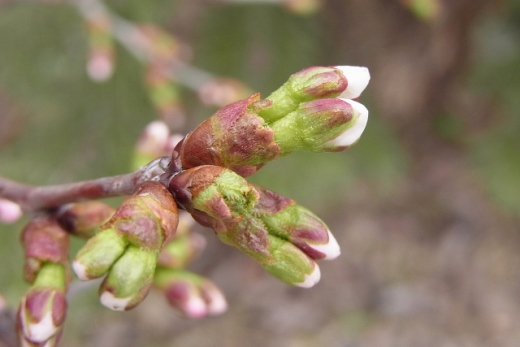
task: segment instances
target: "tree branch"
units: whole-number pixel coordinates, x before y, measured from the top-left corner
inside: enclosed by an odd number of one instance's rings
[[[10,200],[20,205],[25,212],[33,212],[38,210],[55,208],[68,203],[112,197],[132,194],[135,189],[141,184],[147,181],[159,181],[161,175],[165,173],[167,167],[170,161],[171,157],[167,156],[155,160],[134,172],[122,175],[101,178],[97,179],[66,184],[47,186],[33,186],[17,182],[6,178],[0,177],[0,197]]]

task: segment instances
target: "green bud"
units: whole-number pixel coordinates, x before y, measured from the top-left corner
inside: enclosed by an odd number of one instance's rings
[[[275,132],[275,140],[280,147],[282,156],[298,150],[315,151],[336,151],[344,149],[356,142],[365,128],[368,112],[364,106],[351,100],[332,98],[334,99],[321,99],[300,104],[298,109],[272,124],[272,128]]]
[[[127,242],[123,238],[116,230],[109,228],[100,232],[95,236],[88,240],[87,244],[78,252],[72,266],[76,274],[80,280],[88,280],[101,277],[109,271],[113,263],[124,253],[127,246]]]
[[[151,286],[158,256],[158,252],[144,250],[134,245],[130,245],[125,252],[115,263],[112,267],[108,275],[103,282],[100,288],[100,299],[102,304],[110,309],[119,311],[124,310],[128,310],[138,305],[147,295]]]
[[[269,251],[272,257],[272,261],[261,263],[263,268],[272,275],[285,282],[294,285],[306,288],[311,287],[319,281],[320,277],[320,273],[319,268],[315,261],[309,257],[293,244],[279,238],[272,236],[268,236]]]
[[[315,66],[303,70],[292,75],[284,85],[267,97],[272,103],[271,107],[260,111],[259,114],[267,123],[271,123],[284,117],[297,109],[300,103],[318,99],[337,97],[346,89],[348,84],[346,79],[340,70],[330,67],[321,67]]]
[[[203,236],[196,234],[186,234],[174,239],[164,246],[159,255],[158,264],[164,266],[172,268],[183,268],[202,251],[205,246],[206,242]]]

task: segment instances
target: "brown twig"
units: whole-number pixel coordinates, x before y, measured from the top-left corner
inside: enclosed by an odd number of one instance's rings
[[[6,178],[0,177],[0,197],[7,199],[19,204],[26,213],[34,212],[39,210],[52,209],[68,203],[119,196],[130,195],[141,184],[147,181],[158,181],[161,175],[165,173],[166,168],[170,161],[170,156],[156,159],[149,164],[140,168],[134,172],[122,175],[107,177],[86,181],[50,186],[34,186],[21,183]]]

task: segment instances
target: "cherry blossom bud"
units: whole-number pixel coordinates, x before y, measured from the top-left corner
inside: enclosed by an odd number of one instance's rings
[[[138,140],[134,157],[133,167],[138,168],[147,164],[156,158],[170,154],[172,151],[167,151],[171,145],[169,143],[170,139],[170,130],[166,123],[162,121],[153,121],[147,125]]]
[[[38,217],[29,223],[22,233],[21,237],[21,241],[25,251],[24,277],[28,282],[32,283],[44,264],[49,263],[62,264],[67,270],[68,268],[69,236],[54,219],[46,217]]]
[[[260,193],[260,198],[253,213],[258,216],[264,223],[270,234],[289,241],[298,247],[310,257],[314,259],[336,259],[340,254],[340,249],[336,240],[324,222],[310,211],[302,206],[297,204],[294,200],[286,198],[278,194],[261,187],[255,187]]]
[[[26,293],[21,302],[17,318],[18,322],[20,339],[29,343],[45,346],[54,346],[53,341],[53,337],[57,335],[61,329],[64,322],[67,308],[67,304],[65,299],[66,273],[64,266],[60,264],[45,263],[41,268],[31,289]]]
[[[170,180],[169,187],[179,204],[186,208],[199,223],[213,228],[221,241],[240,250],[257,261],[271,274],[288,283],[301,286],[311,286],[319,280],[319,270],[315,262],[311,257],[332,259],[339,254],[339,248],[324,223],[308,211],[290,200],[250,184],[242,177],[230,170],[221,167],[209,166],[200,166],[179,173]]]
[[[96,234],[100,225],[108,221],[115,211],[115,209],[108,205],[97,201],[88,201],[86,202],[76,203],[63,206],[58,213],[58,221],[63,228],[68,232],[73,235],[84,238],[90,238]]]
[[[101,304],[113,310],[119,311],[126,310],[133,308],[143,301],[150,289],[156,265],[158,255],[157,251],[146,250],[131,244],[125,251],[123,255],[114,263],[102,284],[99,291]]]
[[[351,100],[335,98],[331,99],[321,99],[299,104],[298,109],[272,124],[271,127],[275,133],[275,142],[280,146],[282,156],[298,150],[304,150],[317,152],[322,151],[339,151],[347,148],[358,140],[365,128],[368,118],[368,110],[361,104]]]
[[[85,246],[80,250],[73,264],[74,270],[80,279],[87,280],[108,274],[100,288],[100,297],[102,304],[114,310],[128,310],[139,304],[146,296],[151,285],[154,272],[160,250],[174,235],[178,224],[178,213],[176,204],[171,194],[163,185],[157,182],[146,182],[140,186],[132,196],[123,202],[109,221],[100,227],[101,231],[89,240]]]
[[[266,98],[272,102],[272,106],[263,110],[260,110],[259,114],[267,123],[271,123],[286,116],[297,109],[300,103],[318,99],[336,97],[340,95],[347,87],[348,83],[343,73],[338,69],[331,67],[324,67],[314,66],[303,70],[292,75],[284,85]]]
[[[155,285],[164,292],[168,301],[171,306],[176,308],[184,315],[189,318],[199,319],[208,316],[220,315],[227,310],[227,303],[222,292],[214,283],[207,279],[190,272],[182,270],[175,270],[161,267],[157,269],[154,280]]]
[[[218,111],[210,118],[205,121],[186,137],[176,148],[179,154],[177,165],[185,169],[203,165],[215,165],[229,168],[244,176],[248,176],[252,174],[267,162],[278,157],[280,149],[274,141],[274,133],[257,114],[261,110],[269,106],[271,102],[259,99],[259,95],[255,94],[251,98],[236,102],[224,107]]]
[[[159,255],[158,264],[170,268],[183,268],[192,260],[200,254],[205,247],[206,243],[206,239],[201,235],[191,233],[177,237],[165,245]]]
[[[20,206],[12,201],[0,198],[0,223],[13,223],[17,221],[21,217],[23,213]]]

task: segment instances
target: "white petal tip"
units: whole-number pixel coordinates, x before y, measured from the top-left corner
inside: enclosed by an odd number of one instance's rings
[[[227,307],[228,307],[226,299],[220,291],[214,291],[211,295],[207,308],[210,315],[218,315],[222,314],[227,311]]]
[[[85,281],[90,280],[90,279],[87,275],[86,270],[86,266],[77,261],[75,261],[72,263],[72,267],[76,275],[80,280]]]
[[[198,296],[190,296],[190,297],[184,306],[184,312],[187,316],[191,318],[198,319],[205,317],[208,313],[208,308],[207,310],[206,304],[202,298]]]
[[[305,279],[303,282],[299,283],[295,283],[296,286],[304,288],[308,288],[312,287],[317,283],[318,283],[321,277],[321,275],[319,267],[316,263],[315,267],[312,273],[308,275],[305,275]]]
[[[310,246],[321,253],[325,254],[324,260],[332,260],[337,258],[341,253],[339,245],[337,241],[333,235],[329,230],[328,232],[329,240],[327,244],[321,245],[308,245]]]
[[[111,292],[106,291],[100,295],[100,302],[106,307],[112,310],[117,311],[124,311],[128,305],[128,304],[132,298],[131,297],[123,298],[118,298],[114,296]]]
[[[9,200],[4,199],[0,199],[0,222],[7,223],[13,223],[19,219],[22,215],[22,211],[19,205]]]
[[[341,134],[336,138],[332,140],[325,144],[326,147],[347,147],[353,144],[358,141],[365,129],[368,121],[368,109],[362,104],[356,101],[340,98],[344,101],[350,104],[353,108],[354,112],[354,118],[350,121],[351,125]]]
[[[335,68],[339,69],[347,79],[348,85],[346,89],[339,97],[342,98],[353,99],[359,97],[364,90],[367,86],[369,82],[370,78],[370,74],[368,68],[364,67],[354,66],[336,66]]]
[[[37,323],[33,324],[31,323],[24,325],[24,334],[28,340],[39,343],[46,341],[50,338],[57,333],[58,327],[54,325],[51,312],[49,312]]]

